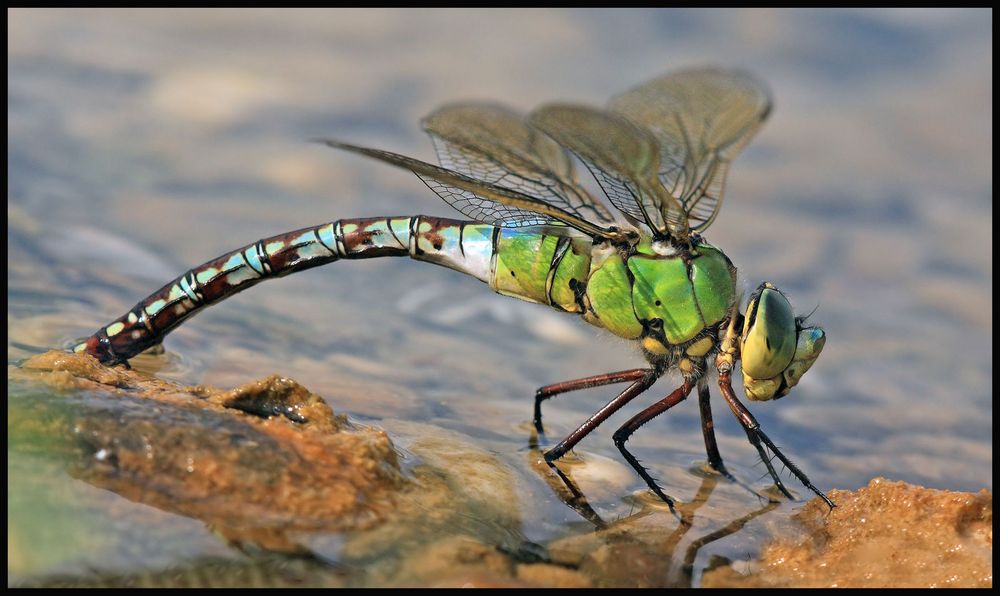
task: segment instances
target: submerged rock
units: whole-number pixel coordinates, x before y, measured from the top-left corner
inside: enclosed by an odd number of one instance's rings
[[[227,391],[205,386],[186,387],[120,367],[104,367],[91,357],[52,351],[8,369],[8,382],[21,385],[8,408],[9,448],[21,455],[59,461],[71,476],[135,502],[201,522],[235,548],[236,560],[210,559],[177,560],[164,569],[141,555],[124,561],[113,554],[106,567],[129,571],[75,570],[92,539],[86,524],[74,530],[64,523],[57,529],[71,547],[53,561],[33,564],[34,552],[49,547],[18,536],[36,535],[42,517],[26,508],[9,533],[14,570],[8,581],[21,586],[280,586],[381,585],[414,586],[588,585],[580,573],[514,554],[520,542],[516,482],[512,469],[464,434],[408,421],[383,421],[405,436],[402,456],[411,459],[406,470],[401,470],[400,455],[384,431],[356,425],[331,410],[324,400],[290,379],[272,376]],[[53,481],[51,468],[44,473],[21,466],[16,472],[18,492],[28,485]],[[134,519],[146,535],[163,541],[169,532],[160,521]],[[137,518],[148,508],[126,512]],[[132,553],[139,544],[128,543],[126,550]],[[18,564],[18,553],[31,555]]]
[[[704,573],[701,585],[710,587],[992,587],[992,494],[984,489],[976,494],[929,489],[875,477],[868,486],[855,491],[833,490],[828,494],[838,506],[831,511],[818,499],[814,499],[796,516],[804,531],[804,536],[780,539],[765,547],[751,574],[743,575],[727,564]]]
[[[186,387],[119,367],[106,368],[88,356],[53,351],[28,359],[21,368],[9,367],[8,381],[26,381],[58,391],[8,408],[8,430],[18,448],[60,452],[68,461],[67,468],[72,476],[146,505],[201,520],[235,546],[249,545],[280,552],[301,552],[297,534],[364,528],[391,512],[394,495],[404,483],[394,447],[384,431],[349,423],[346,417],[335,415],[326,403],[293,380],[272,376],[228,391],[204,386]]]

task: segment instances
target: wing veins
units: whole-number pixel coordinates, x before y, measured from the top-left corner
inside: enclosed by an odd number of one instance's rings
[[[364,155],[411,171],[423,180],[432,190],[441,195],[425,178],[429,178],[449,189],[451,193],[457,188],[460,194],[469,193],[481,201],[490,202],[552,218],[593,237],[608,238],[615,238],[619,235],[615,231],[603,228],[543,201],[520,192],[473,178],[464,174],[399,154],[350,144],[331,139],[322,139],[318,141],[329,146]],[[454,206],[452,202],[442,196],[447,201]]]

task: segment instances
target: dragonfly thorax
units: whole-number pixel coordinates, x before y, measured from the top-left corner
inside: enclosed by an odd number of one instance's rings
[[[688,356],[701,359],[716,346],[719,327],[727,318],[735,298],[735,268],[722,252],[706,243],[697,244],[689,250],[680,250],[666,243],[652,241],[646,236],[630,254],[595,246],[587,288],[585,319],[622,337],[638,340],[649,358],[661,359],[667,364],[678,362]]]

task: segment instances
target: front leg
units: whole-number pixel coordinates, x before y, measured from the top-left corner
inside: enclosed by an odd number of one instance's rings
[[[760,425],[749,411],[737,398],[731,386],[730,369],[726,367],[720,367],[719,376],[719,385],[722,393],[732,411],[743,427],[752,445],[756,448],[775,483],[779,490],[789,498],[793,498],[778,476],[765,449],[765,445],[788,469],[799,481],[825,501],[831,509],[836,506],[826,495],[814,486],[803,472],[780,451],[761,429]]]

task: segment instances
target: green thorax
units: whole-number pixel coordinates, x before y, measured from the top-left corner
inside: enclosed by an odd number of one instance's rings
[[[633,254],[626,257],[611,247],[595,247],[587,289],[590,311],[585,318],[590,322],[628,339],[638,339],[646,328],[657,328],[661,322],[663,335],[669,344],[678,345],[693,339],[703,330],[724,320],[735,297],[735,268],[722,252],[708,244],[698,243],[689,250],[678,251],[658,250],[647,240],[640,243]]]
[[[735,297],[735,268],[721,251],[703,241],[681,251],[655,245],[646,237],[627,255],[607,243],[594,244],[590,239],[558,230],[534,228],[498,229],[494,237],[490,284],[499,293],[552,306],[565,311],[582,313],[587,321],[626,339],[639,339],[652,330],[656,336],[662,323],[662,341],[676,346],[696,338],[703,330],[724,320]]]

